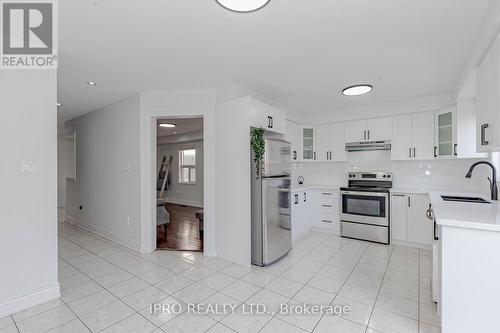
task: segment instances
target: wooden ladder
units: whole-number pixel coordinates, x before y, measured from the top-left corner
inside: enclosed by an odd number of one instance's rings
[[[173,161],[173,157],[172,154],[169,158],[168,162],[167,164],[166,157],[165,155],[163,158],[158,177],[158,179],[162,179],[162,175],[163,176],[163,180],[162,184],[158,198],[163,198],[163,196],[166,190],[169,172]],[[165,167],[167,169],[164,171]]]

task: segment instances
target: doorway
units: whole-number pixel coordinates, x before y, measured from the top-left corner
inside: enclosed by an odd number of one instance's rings
[[[161,118],[156,120],[157,132],[157,177],[156,181],[157,219],[156,239],[157,249],[162,250],[190,251],[203,252],[204,226],[203,194],[204,190],[204,144],[203,117],[191,117],[189,118]]]

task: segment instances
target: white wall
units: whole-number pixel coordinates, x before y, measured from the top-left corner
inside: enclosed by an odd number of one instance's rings
[[[169,157],[173,156],[173,162],[170,171],[171,176],[169,185],[165,197],[168,202],[199,207],[203,207],[203,186],[204,178],[203,169],[204,163],[203,140],[197,140],[195,141],[191,141],[158,145],[157,164],[157,170],[159,170],[163,156],[166,156],[168,162]],[[179,150],[184,147],[192,147],[196,149],[196,184],[185,184],[179,183]]]
[[[142,222],[141,243],[141,252],[150,252],[156,248],[156,219],[156,155],[157,151],[156,140],[156,122],[158,118],[173,117],[198,117],[203,116],[204,142],[204,214],[205,218],[204,253],[208,256],[216,256],[215,236],[216,232],[214,208],[215,204],[214,185],[215,162],[214,155],[215,146],[214,139],[216,126],[214,116],[214,110],[216,102],[216,91],[212,89],[200,90],[154,91],[141,93],[140,136],[141,190],[141,218]]]
[[[1,204],[0,215],[0,317],[58,297],[59,291],[57,272],[57,166],[56,71],[46,70],[4,70],[0,76],[0,122],[3,126],[0,132],[0,200]],[[39,170],[32,174],[21,174],[21,161],[37,161]]]
[[[242,265],[250,266],[251,256],[251,217],[250,204],[251,200],[250,175],[250,120],[248,98],[243,98],[217,104],[215,115],[216,124],[223,130],[216,131],[215,142],[215,159],[218,163],[214,174],[215,182],[215,217],[217,230],[216,239],[217,256]],[[226,162],[229,158],[231,163]]]
[[[77,138],[77,175],[75,182],[67,182],[67,190],[66,213],[68,221],[136,250],[140,251],[141,233],[140,205],[139,118],[140,103],[139,94],[129,98],[84,115],[66,122],[66,129],[68,133],[75,130]],[[83,211],[78,208],[83,204]]]
[[[65,133],[64,129],[59,129],[58,131],[57,140],[58,144],[57,148],[58,164],[57,162],[58,176],[58,207],[64,208],[66,204],[66,196],[67,178],[74,177],[74,142],[68,139],[68,134]]]
[[[347,173],[353,171],[384,171],[393,173],[393,187],[400,188],[445,189],[447,190],[474,191],[489,193],[486,177],[492,172],[486,167],[478,167],[474,172],[472,179],[466,179],[465,176],[471,164],[478,160],[472,159],[464,159],[417,161],[391,161],[390,151],[373,151],[369,152],[348,152],[349,161],[336,163],[327,162],[321,163],[302,163],[302,169],[297,168],[293,174],[304,175],[306,184],[322,184],[347,185]]]

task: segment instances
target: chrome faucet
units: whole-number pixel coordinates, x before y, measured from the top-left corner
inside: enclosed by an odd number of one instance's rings
[[[495,166],[491,163],[487,161],[480,161],[475,163],[470,167],[470,168],[466,176],[466,178],[470,178],[472,177],[472,173],[475,167],[480,164],[485,164],[491,167],[492,171],[492,177],[487,177],[490,183],[491,199],[492,200],[498,200],[498,191],[496,174],[496,170]]]

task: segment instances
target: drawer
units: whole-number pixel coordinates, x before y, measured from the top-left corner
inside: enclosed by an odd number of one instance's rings
[[[316,227],[324,229],[327,229],[340,232],[340,219],[339,215],[322,214],[318,214],[316,218],[315,225]]]
[[[316,204],[316,208],[318,213],[328,214],[332,215],[333,214],[339,214],[339,201],[337,200],[324,200]]]
[[[327,199],[339,199],[340,197],[340,191],[338,190],[317,190],[317,196],[318,200]]]

